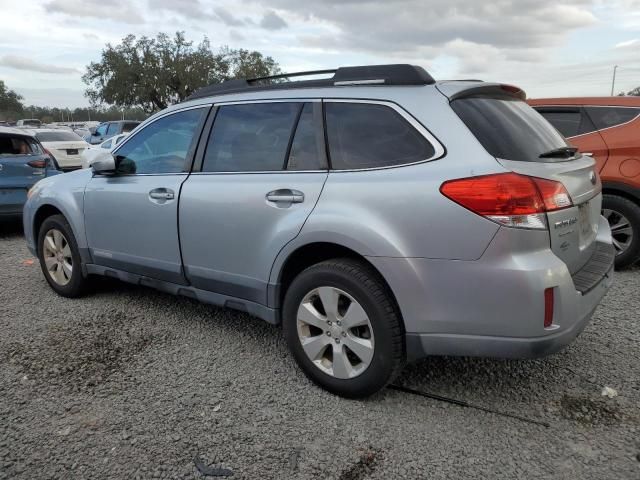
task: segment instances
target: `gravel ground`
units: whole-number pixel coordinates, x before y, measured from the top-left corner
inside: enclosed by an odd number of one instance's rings
[[[26,248],[18,224],[1,223],[0,233],[0,478],[203,478],[194,465],[194,458],[233,470],[235,478],[272,479],[293,478],[378,479],[401,478],[521,478],[640,479],[640,364],[638,360],[640,313],[640,269],[619,273],[613,287],[583,334],[566,350],[544,360],[510,361],[457,358],[431,358],[407,367],[397,383],[549,422],[549,428],[387,389],[366,401],[343,400],[314,387],[295,366],[279,329],[246,315],[107,280],[99,282],[92,295],[72,301],[53,294]],[[612,399],[600,396],[603,385],[615,388],[620,394]]]

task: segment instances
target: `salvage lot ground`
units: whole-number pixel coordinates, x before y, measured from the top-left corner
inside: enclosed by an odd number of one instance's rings
[[[640,479],[640,269],[618,273],[615,285],[582,335],[566,350],[545,360],[510,361],[457,358],[431,358],[407,367],[397,383],[549,422],[549,428],[389,390],[364,401],[342,400],[311,385],[293,363],[279,329],[247,316],[137,287],[104,280],[96,286],[94,294],[78,300],[61,299],[50,290],[24,244],[18,223],[1,223],[0,232],[0,478],[202,478],[194,466],[194,457],[232,469],[236,478],[336,478],[340,479],[427,478],[594,478]],[[620,395],[610,400],[599,394],[604,385],[618,389]]]

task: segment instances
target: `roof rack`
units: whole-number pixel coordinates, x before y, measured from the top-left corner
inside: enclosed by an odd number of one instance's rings
[[[342,67],[335,69],[280,74],[271,76],[248,79],[235,79],[203,87],[192,94],[187,100],[219,95],[250,91],[339,86],[370,85],[429,85],[435,83],[433,77],[421,67],[408,64],[390,64],[384,65]],[[291,81],[291,78],[327,74],[333,74],[332,78]]]

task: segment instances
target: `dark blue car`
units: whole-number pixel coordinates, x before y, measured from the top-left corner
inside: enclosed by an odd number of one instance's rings
[[[27,192],[36,182],[43,178],[61,173],[58,169],[55,160],[29,130],[25,130],[0,126],[0,217],[21,215],[23,206],[27,199]]]

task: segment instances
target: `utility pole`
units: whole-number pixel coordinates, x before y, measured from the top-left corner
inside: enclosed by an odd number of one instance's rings
[[[614,90],[616,74],[616,71],[618,67],[618,65],[615,65],[613,70],[613,74],[611,90],[611,96],[614,96]]]

